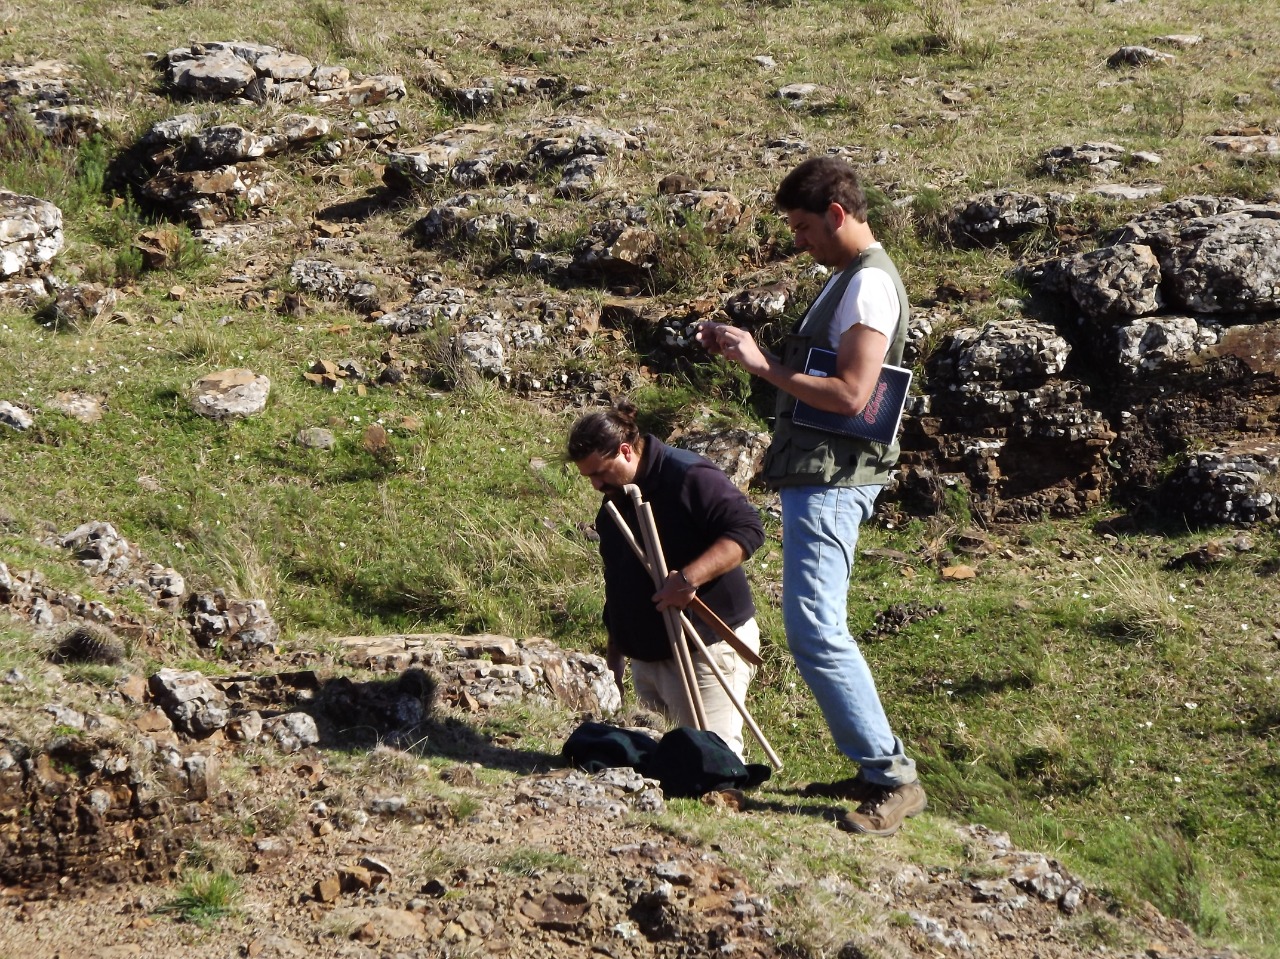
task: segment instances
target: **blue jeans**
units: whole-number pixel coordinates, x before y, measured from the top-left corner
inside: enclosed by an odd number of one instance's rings
[[[897,786],[917,781],[915,762],[905,755],[902,742],[892,733],[871,674],[847,623],[847,599],[860,524],[872,515],[880,486],[843,487],[803,486],[781,488],[783,535],[783,578],[782,603],[786,638],[800,673],[817,700],[839,750],[859,765],[861,778],[878,785]]]

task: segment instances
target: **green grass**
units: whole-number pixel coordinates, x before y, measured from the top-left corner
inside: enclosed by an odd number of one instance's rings
[[[172,916],[179,921],[206,927],[212,926],[234,914],[241,893],[240,884],[233,875],[220,871],[214,872],[194,870],[187,872],[174,897],[156,910],[159,914]]]
[[[550,871],[560,873],[571,873],[579,870],[579,865],[572,857],[540,848],[527,847],[514,849],[504,853],[496,864],[502,871],[518,875],[533,876]]]
[[[52,585],[159,621],[136,594],[104,595],[58,548],[35,545],[44,522],[60,533],[99,518],[197,588],[268,600],[289,650],[322,650],[331,635],[436,629],[546,636],[573,648],[601,650],[599,560],[579,527],[593,518],[596,496],[559,457],[564,434],[586,393],[528,402],[459,371],[442,352],[443,335],[391,338],[340,304],[318,304],[301,320],[239,305],[240,288],[223,282],[252,259],[263,274],[255,289],[282,293],[316,211],[364,194],[379,182],[372,148],[324,168],[298,156],[272,163],[285,192],[272,212],[301,225],[274,245],[216,257],[198,252],[185,226],[161,223],[104,193],[109,162],[153,121],[190,107],[158,96],[143,51],[241,35],[365,72],[400,73],[410,84],[399,142],[408,146],[458,121],[417,84],[426,50],[462,84],[521,70],[594,85],[587,98],[513,103],[500,119],[517,132],[550,115],[578,112],[622,131],[643,127],[645,149],[610,164],[610,189],[654,212],[656,181],[674,171],[726,187],[747,204],[743,225],[720,240],[695,225],[658,227],[663,256],[641,319],[614,338],[570,339],[521,360],[533,374],[598,373],[612,389],[650,353],[649,315],[786,275],[808,289],[768,199],[786,163],[766,164],[763,145],[776,136],[803,136],[813,152],[849,147],[874,189],[873,221],[917,302],[945,282],[1020,297],[1009,271],[1017,255],[1052,256],[1059,240],[1046,230],[1011,249],[957,250],[941,234],[950,206],[984,189],[1082,190],[1039,172],[1039,157],[1052,146],[1104,139],[1162,154],[1157,175],[1171,196],[1222,192],[1258,200],[1277,187],[1276,162],[1242,163],[1214,153],[1202,139],[1219,127],[1270,122],[1280,105],[1266,72],[1280,35],[1253,4],[1230,0],[1062,4],[884,0],[706,4],[656,0],[637,6],[437,4],[396,0],[377,6],[286,0],[265,20],[258,2],[132,4],[117,0],[22,19],[0,35],[0,62],[57,56],[78,66],[82,94],[118,114],[99,138],[57,149],[17,119],[0,131],[0,185],[55,201],[66,215],[67,248],[54,267],[59,276],[116,286],[121,318],[53,329],[14,305],[0,305],[0,399],[31,405],[38,423],[26,434],[0,427],[1,560],[12,570],[38,568]],[[1169,572],[1166,561],[1214,534],[1149,530],[1112,542],[1090,533],[1092,517],[989,531],[995,545],[971,582],[942,581],[936,560],[973,515],[959,495],[941,519],[867,528],[862,546],[900,549],[910,568],[864,558],[856,568],[849,612],[857,634],[892,604],[944,605],[946,611],[864,644],[894,726],[920,764],[934,815],[983,822],[1058,857],[1128,911],[1148,900],[1210,938],[1264,958],[1280,956],[1270,931],[1280,926],[1280,765],[1275,532],[1255,531],[1253,549],[1206,573]],[[739,837],[721,835],[718,816],[673,803],[672,828],[726,846],[776,880],[795,941],[820,946],[876,933],[876,917],[850,912],[847,929],[823,929],[823,919],[853,900],[833,891],[813,899],[814,875],[869,876],[874,847],[802,847],[741,817]],[[751,709],[788,765],[776,786],[848,774],[787,653],[773,595],[781,565],[775,523],[750,568],[766,637]],[[449,284],[506,286],[592,313],[609,297],[598,289],[558,289],[496,268],[496,250],[431,253],[405,233],[421,209],[382,209],[359,223],[355,261],[385,265],[384,283],[437,269]],[[636,377],[633,392],[658,432],[706,424],[761,426],[768,399],[733,369],[710,363]],[[185,394],[201,375],[243,365],[272,378],[267,412],[249,421],[216,425],[191,413]],[[425,367],[398,387],[327,393],[302,378],[315,360],[352,358],[374,372],[388,348]],[[34,715],[52,688],[39,647],[25,627],[0,623],[0,668],[31,676],[30,687],[0,687],[6,702]],[[549,252],[568,250],[599,213],[550,196],[553,174],[533,176]],[[1109,70],[1104,60],[1117,46],[1174,31],[1207,36],[1165,68]],[[1081,195],[1060,221],[1095,237],[1130,216],[1131,209]],[[965,867],[965,855],[928,816],[906,835],[923,861]],[[224,669],[186,646],[175,631],[165,649],[131,650],[129,666]],[[131,247],[139,231],[176,229],[180,254],[169,268],[146,270]],[[44,406],[57,391],[75,388],[105,397],[103,420],[85,425]],[[772,94],[795,80],[819,83],[830,95],[822,109],[790,110]],[[63,673],[86,703],[112,680],[110,669],[83,667]],[[979,324],[995,314],[991,304],[958,304],[934,325]],[[1080,943],[1126,948],[1119,931],[1100,920],[1077,928]],[[305,449],[293,437],[313,425],[335,432],[333,451]],[[530,719],[521,743],[554,748],[555,733]],[[367,450],[363,430],[378,422],[391,433],[386,450]],[[221,106],[221,119],[256,124],[256,109]],[[445,182],[414,200],[426,206],[456,191]],[[941,90],[969,95],[946,120]],[[514,131],[501,149],[518,159],[523,145]],[[771,73],[751,61],[765,53],[779,62]],[[462,816],[475,800],[451,796]]]

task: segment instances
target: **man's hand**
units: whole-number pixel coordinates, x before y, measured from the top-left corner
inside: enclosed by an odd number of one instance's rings
[[[683,610],[692,602],[696,589],[679,570],[672,570],[668,574],[662,588],[652,597],[660,612],[672,608]]]
[[[720,355],[739,365],[749,373],[760,375],[767,371],[770,365],[769,359],[759,347],[750,333],[743,329],[726,324],[711,322],[703,322],[699,328],[695,338],[711,354]]]

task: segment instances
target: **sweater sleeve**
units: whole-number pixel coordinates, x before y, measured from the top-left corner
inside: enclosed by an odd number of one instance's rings
[[[708,462],[691,468],[686,476],[685,493],[689,510],[710,540],[725,536],[740,545],[744,552],[744,559],[750,557],[764,542],[765,534],[759,513],[742,491],[738,489],[721,469]]]

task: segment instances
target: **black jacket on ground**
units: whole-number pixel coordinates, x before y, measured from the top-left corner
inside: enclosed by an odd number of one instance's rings
[[[652,511],[668,569],[679,569],[700,555],[716,540],[724,536],[738,543],[749,558],[764,542],[764,530],[757,510],[719,467],[695,453],[670,447],[648,434],[635,482]],[[665,625],[651,598],[657,590],[603,504],[595,520],[604,566],[606,601],[603,621],[617,649],[630,658],[651,662],[671,658]],[[728,625],[736,629],[756,614],[744,569],[738,567],[698,588],[698,596]],[[613,500],[642,548],[644,542],[631,498],[619,492]],[[720,640],[693,616],[689,616],[707,645]]]

